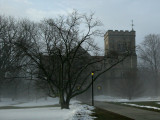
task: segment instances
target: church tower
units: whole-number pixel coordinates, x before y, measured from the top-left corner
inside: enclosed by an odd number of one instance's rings
[[[114,94],[114,91],[119,91],[118,87],[121,86],[123,86],[122,88],[124,88],[124,86],[122,84],[124,83],[124,79],[128,79],[129,82],[128,83],[135,81],[133,80],[137,75],[136,76],[137,66],[137,57],[135,47],[135,37],[136,33],[133,29],[130,31],[125,31],[119,30],[121,31],[115,30],[116,31],[110,30],[108,30],[104,36],[104,37],[105,56],[109,56],[111,51],[112,51],[119,54],[118,55],[125,53],[127,51],[131,51],[132,53],[132,55],[128,57],[122,62],[112,68],[109,72],[105,74],[106,76],[105,91],[106,91],[108,95],[110,95]],[[133,78],[132,80],[127,78],[129,77],[127,76],[130,75],[129,78]],[[112,62],[109,62],[109,64],[112,64]],[[108,63],[107,60],[106,62]],[[107,63],[106,65],[108,65]],[[128,84],[127,86],[129,86]]]
[[[137,57],[135,47],[135,32],[134,30],[130,31],[125,31],[119,30],[121,31],[115,30],[116,31],[110,30],[108,30],[104,36],[105,57],[106,56],[108,55],[110,51],[113,51],[122,54],[120,53],[124,53],[126,51],[132,51],[133,54],[128,59],[123,62],[125,62],[125,66],[127,65],[128,68],[136,68],[137,64]]]

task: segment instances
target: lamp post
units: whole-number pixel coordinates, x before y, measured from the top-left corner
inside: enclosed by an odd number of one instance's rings
[[[91,73],[92,79],[92,106],[94,106],[94,93],[93,84],[93,80],[94,72]]]

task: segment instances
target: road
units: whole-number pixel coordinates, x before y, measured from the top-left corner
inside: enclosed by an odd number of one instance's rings
[[[144,110],[132,107],[119,105],[115,104],[108,103],[104,102],[95,102],[95,107],[97,107],[113,112],[127,117],[137,120],[160,120],[160,113],[146,110]]]

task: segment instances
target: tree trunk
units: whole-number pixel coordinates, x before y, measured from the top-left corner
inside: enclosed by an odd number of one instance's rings
[[[129,95],[128,98],[130,101],[132,99],[132,95]]]
[[[67,100],[62,102],[61,103],[61,109],[69,109],[69,101]]]
[[[155,82],[155,95],[157,98],[159,93],[158,92],[158,86],[159,88],[158,83],[158,79],[156,77]]]
[[[63,102],[65,103],[61,104],[61,109],[69,109],[69,103]]]
[[[47,95],[45,95],[45,99],[47,102]]]
[[[60,96],[60,101],[61,109],[69,109],[69,107],[70,99],[68,97],[65,101],[64,96],[64,95],[63,92]]]
[[[29,86],[28,84],[27,89],[28,101],[30,100],[30,94],[29,96],[30,92],[29,90]]]
[[[0,103],[1,101],[1,90],[0,92]]]
[[[159,85],[158,82],[159,84],[158,80],[158,76],[157,72],[155,72],[154,79],[155,79],[154,83],[155,91],[155,97],[158,97],[158,89]]]

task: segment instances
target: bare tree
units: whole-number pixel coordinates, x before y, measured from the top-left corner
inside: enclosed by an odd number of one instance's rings
[[[152,72],[149,73],[153,75],[154,86],[155,90],[155,96],[158,96],[159,86],[159,81],[158,79],[160,67],[160,48],[159,50],[160,46],[160,37],[159,35],[151,34],[149,35],[147,35],[144,40],[138,48],[139,50],[139,56],[141,60],[141,65],[145,66],[147,68]]]
[[[16,75],[15,72],[18,72],[20,69],[20,52],[18,51],[13,43],[16,40],[17,36],[18,29],[17,28],[17,21],[14,19],[10,17],[8,17],[0,16],[0,72],[0,89],[4,84],[4,83],[14,79],[8,79],[14,76],[12,75]]]
[[[67,16],[62,16],[56,19],[47,19],[38,24],[33,23],[28,21],[23,21],[21,24],[21,28],[18,40],[20,41],[14,43],[19,47],[19,49],[23,51],[25,55],[29,57],[35,64],[35,66],[39,71],[38,77],[40,81],[44,81],[45,86],[47,85],[50,92],[50,96],[58,95],[60,99],[61,108],[69,108],[69,104],[71,99],[76,96],[85,92],[91,85],[91,81],[88,81],[89,76],[90,78],[91,71],[96,71],[96,66],[103,62],[105,57],[101,59],[95,57],[93,58],[88,52],[94,51],[98,51],[99,49],[93,41],[95,36],[102,35],[101,31],[97,28],[101,26],[101,22],[100,22],[94,18],[94,14],[87,15],[85,14],[82,15],[75,11],[73,13]],[[116,65],[124,60],[128,55],[129,55],[127,51],[126,54],[120,55],[120,57],[116,57],[115,61],[109,66],[99,73],[94,77],[94,81],[101,75]],[[79,86],[79,89],[76,87]]]

